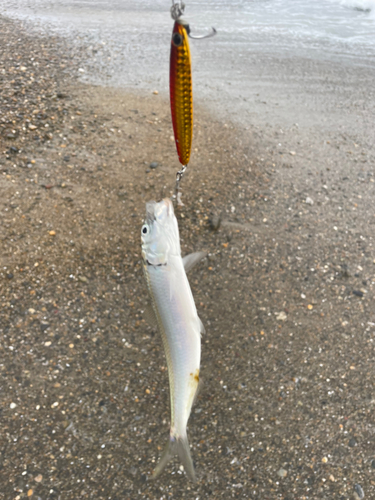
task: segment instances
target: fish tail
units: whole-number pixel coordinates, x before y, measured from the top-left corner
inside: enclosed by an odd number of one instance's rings
[[[160,460],[155,469],[153,473],[153,478],[157,478],[162,472],[170,460],[172,458],[177,455],[182,463],[188,477],[191,481],[196,482],[196,477],[193,463],[190,451],[187,435],[180,437],[176,437],[170,436],[166,446],[164,450]]]

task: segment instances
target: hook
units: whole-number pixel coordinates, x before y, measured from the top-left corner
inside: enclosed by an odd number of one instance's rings
[[[177,3],[176,4],[174,0],[172,0],[171,14],[172,20],[176,21],[180,19],[184,12],[185,6],[185,4],[181,1]],[[209,34],[205,35],[199,35],[197,36],[191,35],[190,31],[190,27],[186,22],[181,23],[185,26],[188,36],[193,39],[202,39],[212,37],[217,33],[216,29],[212,26],[212,30]]]
[[[191,35],[190,30],[190,26],[189,29],[187,29],[188,36],[193,39],[203,39],[215,36],[217,34],[217,30],[213,27],[211,32],[205,35],[199,35],[197,36]]]

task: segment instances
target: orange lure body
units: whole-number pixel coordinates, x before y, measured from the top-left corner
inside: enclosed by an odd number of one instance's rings
[[[190,28],[179,19],[175,21],[171,41],[170,66],[170,98],[172,119],[175,141],[179,160],[182,165],[186,166],[189,162],[192,142],[193,114],[192,80],[191,73],[191,61],[187,30]]]

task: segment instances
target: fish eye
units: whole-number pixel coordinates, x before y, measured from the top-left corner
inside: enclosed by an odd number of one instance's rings
[[[177,47],[181,46],[183,41],[183,39],[179,32],[178,34],[177,32],[173,34],[172,39],[172,43]]]
[[[146,235],[148,232],[148,228],[145,224],[142,228],[142,234]]]

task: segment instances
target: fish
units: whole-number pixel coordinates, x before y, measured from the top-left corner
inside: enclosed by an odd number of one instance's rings
[[[181,18],[175,19],[171,40],[170,63],[170,97],[171,113],[175,140],[179,161],[185,167],[189,162],[192,142],[193,120],[193,101],[192,82],[191,59],[188,37],[190,30],[189,25],[184,22]]]
[[[143,268],[151,300],[151,307],[147,314],[158,327],[161,334],[168,367],[170,395],[171,419],[169,438],[162,456],[153,473],[154,478],[158,477],[173,456],[178,455],[189,479],[195,482],[196,476],[187,435],[187,424],[200,382],[201,338],[204,328],[198,315],[186,272],[207,255],[206,252],[196,252],[181,258],[181,252],[178,223],[174,213],[172,201],[166,198],[159,202],[153,201],[146,203],[146,219],[141,230]]]

